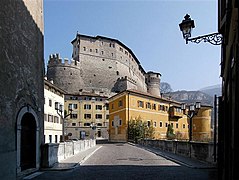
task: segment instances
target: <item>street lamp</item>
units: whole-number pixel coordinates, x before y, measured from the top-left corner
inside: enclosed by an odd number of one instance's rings
[[[184,114],[188,117],[190,121],[189,122],[189,142],[193,141],[192,140],[192,118],[196,115],[197,115],[198,112],[201,107],[201,103],[199,102],[194,103],[196,104],[191,104],[189,107],[188,113],[186,114],[185,112],[186,108],[186,104],[184,103],[181,104],[181,108],[184,112]]]
[[[72,109],[72,104],[69,104],[68,109],[69,114],[66,113],[62,110],[64,110],[63,105],[58,102],[55,102],[55,110],[56,110],[58,115],[61,117],[62,121],[62,140],[64,143],[65,139],[65,118],[71,115],[73,110]]]
[[[213,45],[221,45],[222,43],[223,38],[221,34],[219,33],[214,33],[206,35],[200,36],[194,38],[190,38],[191,36],[191,32],[194,27],[195,29],[194,19],[193,21],[190,17],[190,15],[186,14],[184,17],[184,19],[179,25],[181,32],[182,30],[183,37],[186,41],[186,44],[188,44],[188,41],[195,43],[199,43],[202,42],[202,41],[211,43]]]

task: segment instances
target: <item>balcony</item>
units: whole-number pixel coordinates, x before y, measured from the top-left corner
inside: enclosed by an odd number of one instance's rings
[[[181,118],[183,117],[183,113],[180,107],[175,106],[171,106],[173,107],[170,107],[169,111],[171,119],[172,118],[178,118],[176,119]]]

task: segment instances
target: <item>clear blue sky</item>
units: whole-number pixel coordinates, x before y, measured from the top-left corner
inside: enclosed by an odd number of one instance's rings
[[[62,58],[67,58],[71,59],[72,50],[71,41],[75,38],[77,30],[81,34],[93,36],[99,35],[117,39],[123,43],[131,49],[139,60],[145,71],[156,71],[162,74],[161,81],[169,83],[174,90],[197,90],[204,87],[221,83],[220,74],[220,46],[216,46],[206,43],[195,44],[191,43],[186,45],[178,26],[187,12],[195,22],[196,27],[192,33],[193,37],[214,32],[217,32],[217,0],[114,0],[53,0],[44,0],[45,46],[45,62],[47,63],[50,53],[59,53]]]

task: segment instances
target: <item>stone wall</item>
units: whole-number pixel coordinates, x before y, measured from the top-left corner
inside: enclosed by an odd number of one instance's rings
[[[79,153],[82,151],[83,151],[95,146],[96,145],[96,141],[94,140],[81,140],[79,141],[65,142],[57,144],[51,143],[42,145],[42,167],[51,167],[56,163],[67,158]]]
[[[117,40],[109,38],[96,36],[97,37],[93,37],[82,35],[77,35],[77,38],[72,42],[73,46],[73,58],[72,62],[77,63],[74,70],[71,68],[74,67],[58,61],[52,62],[52,58],[49,59],[47,71],[47,75],[49,80],[53,79],[55,84],[69,93],[77,93],[81,89],[88,91],[92,91],[93,90],[106,93],[105,94],[113,95],[114,90],[117,85],[117,79],[121,78],[126,76],[134,81],[136,85],[127,88],[132,88],[132,87],[141,91],[147,92],[147,89],[144,76],[145,72],[137,59],[131,50]]]
[[[213,143],[195,142],[180,141],[162,140],[143,140],[139,141],[139,144],[148,147],[146,146],[157,148],[161,150],[166,151],[172,152],[172,153],[190,157],[196,159],[211,163],[214,163],[214,155],[213,157],[214,152],[214,148]]]
[[[0,3],[1,10],[0,11],[0,46],[0,87],[1,91],[0,96],[1,101],[0,106],[0,172],[0,179],[16,179],[17,175],[17,172],[21,171],[20,162],[21,138],[17,135],[21,134],[21,119],[17,122],[20,111],[26,108],[29,113],[34,112],[34,116],[36,121],[38,134],[36,142],[37,142],[35,149],[38,150],[43,139],[43,105],[44,101],[43,88],[43,75],[44,71],[43,48],[43,32],[44,28],[43,23],[43,4],[42,0],[36,0],[32,1],[26,0],[1,0]],[[36,168],[39,167],[40,154],[36,153]]]

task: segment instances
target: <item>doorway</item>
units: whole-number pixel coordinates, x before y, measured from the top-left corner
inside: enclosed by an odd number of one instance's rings
[[[21,123],[21,145],[20,163],[21,169],[22,171],[28,169],[32,168],[36,168],[36,122],[34,116],[30,113],[25,113],[22,118]]]

